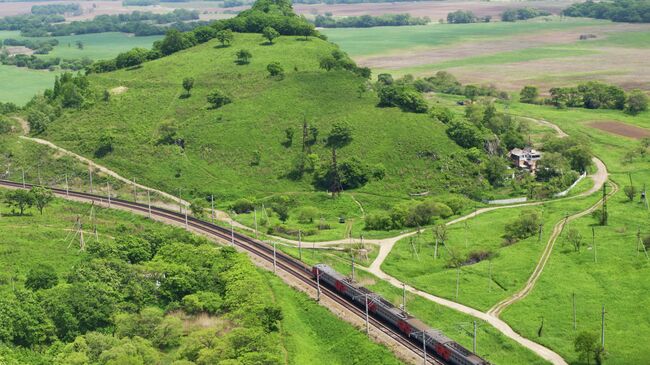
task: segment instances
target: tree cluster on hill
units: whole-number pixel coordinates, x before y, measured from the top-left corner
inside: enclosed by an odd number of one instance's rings
[[[412,17],[409,13],[401,14],[387,14],[379,16],[364,15],[360,16],[351,16],[335,19],[330,12],[323,15],[317,15],[315,18],[314,23],[316,27],[331,28],[364,28],[382,26],[397,26],[420,25],[427,25],[431,20],[427,17]]]
[[[81,70],[91,65],[93,61],[86,57],[79,59],[71,59],[51,58],[47,59],[38,57],[34,55],[23,55],[21,54],[10,57],[4,53],[0,53],[0,62],[4,65],[10,65],[20,67],[26,67],[30,69],[45,70],[53,71],[59,69],[76,71]]]
[[[0,30],[17,30],[21,31],[21,35],[27,37],[40,37],[49,35],[43,29],[52,24],[64,22],[66,18],[61,15],[34,15],[30,14],[26,15],[7,16],[0,19]]]
[[[553,105],[559,108],[574,107],[580,107],[590,109],[610,109],[623,110],[630,114],[634,115],[639,113],[648,109],[648,98],[647,94],[639,90],[634,90],[628,93],[618,86],[605,84],[600,82],[592,81],[577,85],[576,87],[559,87],[550,89],[550,98],[540,98],[538,89],[533,86],[525,86],[520,93],[520,101],[526,103],[538,104],[542,103],[546,104]]]
[[[437,219],[445,219],[457,213],[449,206],[443,202],[430,199],[419,202],[410,202],[398,204],[386,212],[373,213],[366,216],[364,229],[369,230],[387,230],[400,229],[406,227],[423,227],[431,224]],[[458,210],[462,209],[462,205]]]
[[[176,29],[171,29],[167,31],[165,38],[154,43],[152,50],[145,52],[132,50],[125,53],[137,53],[140,63],[169,55],[216,38],[224,45],[230,44],[233,38],[232,32],[261,33],[266,29],[268,33],[271,29],[275,32],[273,38],[277,37],[276,33],[280,35],[301,35],[306,37],[318,34],[315,30],[313,25],[303,17],[299,17],[294,13],[290,2],[283,0],[258,0],[252,8],[240,13],[237,17],[213,22],[210,26],[202,26],[187,32],[182,32]],[[98,61],[89,67],[88,71],[97,73],[113,71],[120,68],[117,63],[116,59]]]
[[[594,1],[589,0],[585,2],[573,4],[563,11],[563,15],[573,17],[586,17],[600,19],[607,19],[617,22],[646,23],[650,22],[650,0],[632,0]]]
[[[321,58],[319,62],[320,68],[327,70],[325,71],[340,70],[346,70],[366,79],[369,79],[371,76],[371,70],[366,67],[361,67],[357,66],[355,62],[344,52],[338,49],[331,52],[331,54]]]
[[[80,5],[77,3],[72,3],[68,4],[57,4],[35,5],[31,6],[31,13],[35,15],[45,15],[62,14],[71,13],[74,15],[79,15],[82,13]]]
[[[13,213],[22,216],[26,210],[34,206],[36,206],[40,213],[43,213],[44,208],[48,206],[54,197],[53,193],[48,189],[40,186],[36,186],[29,190],[30,191],[20,189],[6,192],[4,195],[4,203],[11,208]],[[14,210],[18,208],[18,211]]]
[[[6,38],[1,43],[5,46],[23,46],[30,49],[34,51],[35,54],[46,54],[50,52],[53,48],[53,47],[58,45],[59,41],[56,39],[33,40],[31,39],[20,39]]]
[[[123,6],[150,6],[157,5],[161,2],[158,0],[123,0],[122,3]]]
[[[486,16],[482,18],[477,17],[472,11],[458,10],[447,14],[447,22],[451,24],[462,24],[482,22],[486,22],[486,23],[491,21],[491,16]]]
[[[551,13],[547,11],[534,8],[530,8],[526,7],[527,8],[509,9],[505,11],[501,14],[501,20],[508,22],[514,22],[518,20],[524,20],[531,19],[536,17],[547,16],[551,15]]]
[[[414,0],[294,0],[294,3],[307,4],[318,4],[322,3],[327,4],[349,4],[370,3],[403,2],[409,2]],[[416,1],[428,1],[426,0],[415,0]]]
[[[275,305],[264,280],[245,255],[237,253],[233,248],[219,248],[203,239],[179,230],[147,230],[135,235],[124,234],[113,240],[88,242],[85,258],[60,278],[50,266],[38,266],[29,271],[25,288],[18,288],[0,297],[0,343],[15,349],[39,349],[44,363],[65,364],[154,364],[165,358],[177,364],[249,363],[274,365],[283,363],[282,352],[277,340],[278,323],[283,317],[282,309]],[[195,314],[211,315],[216,323],[206,328],[184,328],[182,319],[191,320]]]

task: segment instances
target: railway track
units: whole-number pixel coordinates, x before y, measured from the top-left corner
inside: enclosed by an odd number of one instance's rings
[[[311,267],[281,252],[275,252],[268,244],[231,230],[176,212],[161,208],[114,198],[109,199],[104,196],[55,188],[50,188],[56,196],[68,199],[94,203],[106,207],[127,210],[169,221],[195,230],[224,242],[230,243],[254,255],[263,260],[275,265],[278,269],[282,270],[314,290],[318,290],[317,284],[312,278]],[[399,331],[371,316],[369,320],[370,325],[423,359],[421,345],[402,335]],[[320,286],[320,295],[326,297],[354,314],[365,322],[365,311],[327,287]],[[0,186],[15,189],[30,189],[33,185],[0,180]],[[443,365],[448,364],[428,351],[426,364]]]

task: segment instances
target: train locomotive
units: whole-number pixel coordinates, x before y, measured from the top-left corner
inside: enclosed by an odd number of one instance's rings
[[[490,365],[490,363],[480,357],[444,335],[441,331],[430,328],[422,322],[366,288],[353,282],[325,264],[317,264],[312,267],[313,278],[323,284],[335,290],[352,302],[365,309],[367,302],[368,312],[375,317],[391,325],[413,341],[420,344],[424,342],[425,346],[430,353],[434,353],[449,364],[458,365]]]

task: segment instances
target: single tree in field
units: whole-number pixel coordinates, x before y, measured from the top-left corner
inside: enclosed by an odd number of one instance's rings
[[[637,193],[637,190],[635,186],[630,185],[624,187],[624,192],[627,197],[628,197],[629,201],[633,201]]]
[[[85,49],[84,48],[84,45],[82,41],[78,40],[77,39],[76,44],[77,48],[81,50]]]
[[[329,55],[320,59],[319,64],[320,68],[324,69],[327,71],[338,68],[339,65],[337,60],[333,57],[333,56]]]
[[[194,86],[194,79],[192,78],[184,78],[182,82],[182,85],[186,93],[186,94],[188,98],[191,94],[190,95],[191,90]]]
[[[229,29],[225,29],[218,32],[217,31],[216,37],[222,44],[222,46],[226,47],[226,44],[230,45],[232,42],[234,38],[233,32]]]
[[[647,94],[645,92],[638,90],[632,90],[628,95],[625,104],[625,111],[630,114],[635,115],[643,111],[648,110],[648,105],[649,103]]]
[[[190,210],[192,211],[192,215],[196,217],[200,218],[204,217],[205,213],[205,209],[207,206],[206,200],[198,198],[193,200],[192,201],[190,205]]]
[[[232,102],[232,100],[227,94],[220,90],[216,89],[210,93],[207,97],[207,101],[211,104],[212,108],[216,109],[221,107]]]
[[[34,203],[42,216],[44,208],[55,198],[51,190],[47,188],[39,186],[34,186],[30,191],[33,197]]]
[[[446,240],[448,236],[447,225],[443,223],[435,226],[433,231],[435,238],[434,259],[437,259],[438,247],[439,242],[440,244],[444,245]]]
[[[273,62],[267,65],[267,70],[269,73],[271,77],[275,77],[279,79],[282,79],[284,75],[284,70],[280,64],[279,62]]]
[[[248,50],[242,49],[238,51],[237,50],[236,56],[237,58],[236,63],[240,65],[242,65],[249,64],[252,57],[252,55]]]
[[[13,208],[18,208],[19,212],[19,215],[23,215],[25,210],[32,206],[34,203],[34,196],[30,192],[26,190],[18,189],[19,190],[10,191],[5,194],[4,201],[7,206]]]
[[[600,364],[602,361],[604,352],[601,345],[598,342],[598,337],[595,333],[584,331],[577,335],[574,341],[574,350],[578,353],[580,361],[585,361],[589,364],[592,357],[595,359],[597,364]]]
[[[273,40],[279,37],[280,33],[276,30],[273,28],[269,26],[268,26],[263,29],[263,37],[267,39],[269,43],[269,44],[273,44]]]
[[[539,96],[539,92],[537,87],[531,86],[526,86],[521,90],[520,95],[520,101],[523,103],[529,103],[533,104],[537,102]]]
[[[579,253],[583,238],[580,232],[575,228],[570,228],[567,232],[566,236],[566,240],[571,243],[574,247],[574,250]]]

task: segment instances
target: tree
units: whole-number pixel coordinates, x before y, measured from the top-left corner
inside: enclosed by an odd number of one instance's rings
[[[194,79],[192,78],[184,78],[182,82],[182,86],[185,91],[186,91],[186,94],[189,98],[191,89],[194,87]]]
[[[335,122],[327,138],[326,143],[328,147],[337,148],[341,148],[349,144],[352,140],[352,128],[347,122],[341,121],[343,122]]]
[[[233,41],[234,37],[232,30],[228,29],[223,29],[225,30],[218,31],[216,34],[216,38],[221,42],[222,46],[226,47],[226,44],[230,45]]]
[[[635,186],[631,185],[624,187],[624,192],[627,197],[628,197],[629,201],[633,201],[637,193],[637,189]]]
[[[271,77],[276,77],[279,79],[283,78],[284,74],[284,70],[280,64],[279,62],[271,62],[271,63],[267,65],[267,70],[269,73]]]
[[[252,55],[248,50],[242,49],[238,51],[237,50],[236,56],[237,58],[236,63],[240,65],[242,65],[249,64],[252,57]]]
[[[58,277],[53,267],[49,265],[41,264],[37,266],[30,269],[27,275],[25,283],[25,287],[33,291],[52,288],[58,284]]]
[[[274,332],[278,330],[277,322],[282,321],[283,317],[282,309],[278,307],[272,306],[266,306],[262,311],[260,318],[262,324],[267,332]]]
[[[35,186],[31,188],[30,192],[33,197],[33,201],[42,216],[44,208],[54,199],[54,195],[50,189],[43,187],[39,186]]]
[[[584,331],[577,335],[574,341],[574,349],[578,354],[581,361],[586,361],[588,365],[592,356],[595,355],[598,348],[598,337],[595,333]]]
[[[161,41],[160,46],[160,52],[164,55],[169,55],[171,54],[187,48],[191,46],[189,42],[179,30],[172,28],[167,31],[165,38]]]
[[[146,61],[149,53],[149,50],[141,48],[135,48],[126,52],[118,54],[115,60],[116,66],[118,68],[125,68],[137,66],[141,64]]]
[[[286,139],[284,143],[285,148],[286,147],[290,147],[292,145],[293,139],[295,132],[294,128],[290,127],[289,127],[285,129],[285,135]]]
[[[205,211],[204,211],[207,206],[207,205],[204,199],[197,198],[199,199],[193,199],[190,205],[190,210],[192,211],[192,215],[196,217],[201,218],[205,215]]]
[[[567,232],[566,236],[566,240],[574,246],[574,250],[579,253],[583,238],[581,234],[578,229],[574,228],[570,228]]]
[[[232,99],[227,94],[222,91],[218,89],[214,89],[211,93],[207,95],[207,101],[211,104],[212,108],[216,109],[221,107],[232,102]]]
[[[95,151],[95,156],[99,158],[103,157],[109,153],[113,151],[114,137],[111,133],[107,131],[103,131],[99,138],[98,145]]]
[[[484,170],[485,177],[489,181],[491,185],[496,186],[501,186],[506,176],[508,167],[504,160],[500,157],[494,156],[488,159],[485,163]]]
[[[322,57],[319,62],[319,66],[321,69],[325,69],[326,71],[330,71],[339,67],[338,59],[337,61],[333,56],[330,55]]]
[[[45,131],[50,121],[50,119],[47,115],[42,112],[38,111],[32,111],[28,116],[28,121],[31,131],[36,134],[39,134]]]
[[[24,215],[24,211],[30,207],[34,204],[34,197],[29,191],[21,189],[17,189],[6,193],[4,199],[5,203],[8,207],[15,208],[19,208],[19,215]]]
[[[625,105],[625,112],[632,115],[635,115],[643,111],[648,110],[648,106],[649,102],[648,97],[646,93],[640,90],[633,90],[628,94]]]
[[[539,96],[539,91],[537,87],[531,86],[526,86],[521,90],[520,95],[520,102],[533,104],[537,103]]]
[[[273,28],[269,26],[268,26],[263,29],[262,33],[264,38],[268,39],[269,44],[273,44],[273,40],[279,37],[280,33],[276,30]]]

